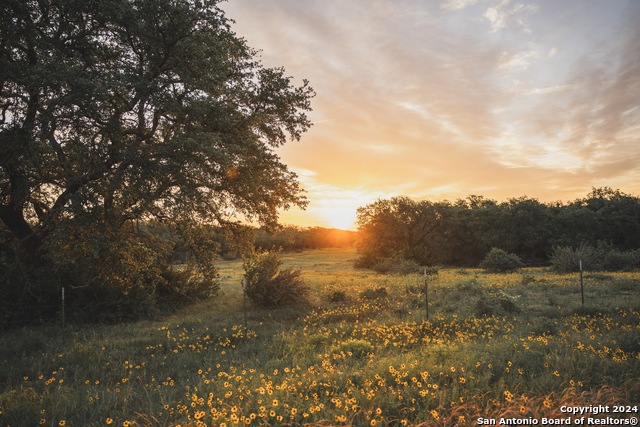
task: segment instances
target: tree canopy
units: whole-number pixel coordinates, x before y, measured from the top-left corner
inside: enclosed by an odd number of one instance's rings
[[[110,247],[96,248],[99,235],[112,242],[133,239],[141,252],[159,250],[139,235],[138,221],[157,220],[173,223],[186,239],[195,238],[194,224],[228,224],[239,215],[269,226],[277,223],[277,209],[307,204],[296,176],[283,164],[273,150],[290,139],[297,140],[311,125],[307,115],[314,92],[306,80],[297,86],[282,68],[264,68],[256,52],[234,33],[217,0],[5,0],[0,6],[0,228],[5,271],[19,261],[39,265],[81,264],[94,253],[104,259]],[[3,277],[12,277],[12,288],[18,280],[8,272]]]
[[[472,196],[452,202],[418,201],[403,197],[380,200],[358,209],[358,249],[361,256],[359,265],[372,266],[386,258],[406,258],[424,265],[442,264],[476,266],[493,247],[518,255],[527,264],[537,265],[546,263],[553,252],[554,247],[605,246],[622,252],[640,249],[640,198],[607,188],[594,189],[585,197],[566,204],[556,203],[545,204],[528,197],[512,198],[502,203],[479,196]]]

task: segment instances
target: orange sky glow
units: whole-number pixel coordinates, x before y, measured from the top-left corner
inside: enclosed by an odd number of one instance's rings
[[[417,199],[454,200],[476,194],[502,201],[512,197],[529,196],[544,202],[569,201],[584,196],[594,187],[608,186],[635,195],[640,194],[640,25],[640,1],[577,0],[515,1],[503,0],[351,0],[231,0],[221,5],[228,17],[236,21],[232,28],[254,48],[259,49],[265,66],[282,66],[297,82],[307,78],[316,92],[310,117],[314,125],[299,142],[290,142],[276,152],[299,177],[310,203],[306,211],[292,210],[281,213],[281,224],[355,229],[356,208],[382,198],[404,195]]]

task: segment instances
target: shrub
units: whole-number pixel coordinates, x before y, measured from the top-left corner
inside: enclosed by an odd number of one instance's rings
[[[510,297],[506,295],[502,295],[498,300],[502,308],[506,313],[511,314],[520,312],[520,310],[515,301],[514,298]]]
[[[346,292],[341,290],[335,290],[330,293],[327,297],[328,301],[336,303],[349,301],[348,300],[348,296]]]
[[[279,251],[257,251],[244,261],[243,266],[245,272],[244,281],[247,297],[257,305],[265,307],[276,307],[307,302],[308,289],[301,278],[301,271],[296,269],[284,269],[280,270],[281,262]]]
[[[475,303],[474,309],[476,316],[492,316],[494,313],[494,304],[487,301],[486,297],[482,297]]]
[[[575,272],[579,271],[580,260],[582,261],[583,269],[590,271],[629,271],[638,267],[640,263],[640,251],[631,251],[623,252],[613,249],[606,245],[598,245],[598,248],[582,243],[579,247],[575,248],[555,246],[551,256],[550,261],[554,270],[562,273]]]
[[[603,269],[607,271],[631,271],[638,267],[640,263],[640,251],[632,251],[622,252],[615,250],[610,250],[604,257],[602,265]]]
[[[378,273],[387,274],[398,274],[405,275],[419,272],[421,268],[417,262],[408,259],[397,257],[392,257],[390,258],[385,258],[375,263],[372,268]]]
[[[156,291],[159,308],[163,310],[174,308],[177,306],[191,303],[208,298],[215,295],[219,290],[219,283],[216,276],[198,270],[198,269],[186,267],[180,270],[173,268],[169,268],[164,271],[162,275],[164,281],[159,284]]]
[[[361,256],[354,260],[354,268],[360,269],[363,268],[373,268],[373,267],[376,263],[380,261],[380,259],[372,256],[369,254],[362,254]]]
[[[510,253],[498,248],[492,248],[488,253],[479,266],[488,272],[498,272],[498,273],[514,271],[523,266],[523,263],[517,255]]]
[[[601,260],[604,255],[602,251],[584,243],[575,248],[555,246],[551,255],[550,260],[553,269],[558,272],[562,273],[577,272],[580,268],[580,261],[582,261],[583,268],[589,270],[594,271],[601,270]]]
[[[362,291],[359,295],[361,299],[366,300],[377,300],[386,299],[388,296],[388,292],[386,288],[381,286],[377,288],[369,287]]]

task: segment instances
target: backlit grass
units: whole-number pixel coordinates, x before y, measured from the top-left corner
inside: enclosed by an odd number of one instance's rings
[[[249,307],[247,331],[243,324],[240,261],[221,263],[222,295],[161,320],[111,326],[40,326],[11,331],[0,337],[0,426],[83,426],[384,425],[475,425],[478,418],[513,417],[521,418],[568,417],[559,410],[564,405],[637,405],[640,401],[640,273],[588,274],[585,280],[585,308],[581,306],[579,283],[575,275],[556,275],[543,268],[502,275],[486,274],[478,270],[443,269],[429,287],[430,317],[426,320],[421,276],[384,276],[351,267],[352,251],[328,250],[285,255],[283,266],[301,268],[313,294],[312,306],[271,310]],[[388,298],[362,299],[363,290],[386,287]],[[344,291],[345,302],[328,302],[333,291]]]

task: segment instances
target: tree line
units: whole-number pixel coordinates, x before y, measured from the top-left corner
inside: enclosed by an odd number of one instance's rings
[[[357,233],[353,231],[320,227],[301,227],[293,225],[280,225],[276,227],[259,227],[237,224],[232,227],[224,227],[205,225],[201,225],[201,233],[209,235],[212,243],[216,247],[214,255],[219,259],[231,260],[240,259],[255,251],[274,251],[295,252],[313,249],[340,248],[354,247]],[[161,222],[150,222],[141,225],[145,232],[164,242],[172,248],[166,261],[176,265],[188,263],[195,256],[190,243],[186,240],[169,225]]]
[[[583,245],[606,247],[620,251],[632,251],[640,248],[640,198],[606,187],[594,189],[585,197],[566,203],[543,203],[534,198],[520,197],[501,202],[475,195],[453,201],[434,202],[426,200],[418,201],[403,197],[379,200],[358,209],[358,265],[370,267],[390,258],[401,258],[414,261],[421,265],[477,266],[493,247],[519,256],[526,265],[547,265],[555,247],[577,248]]]

